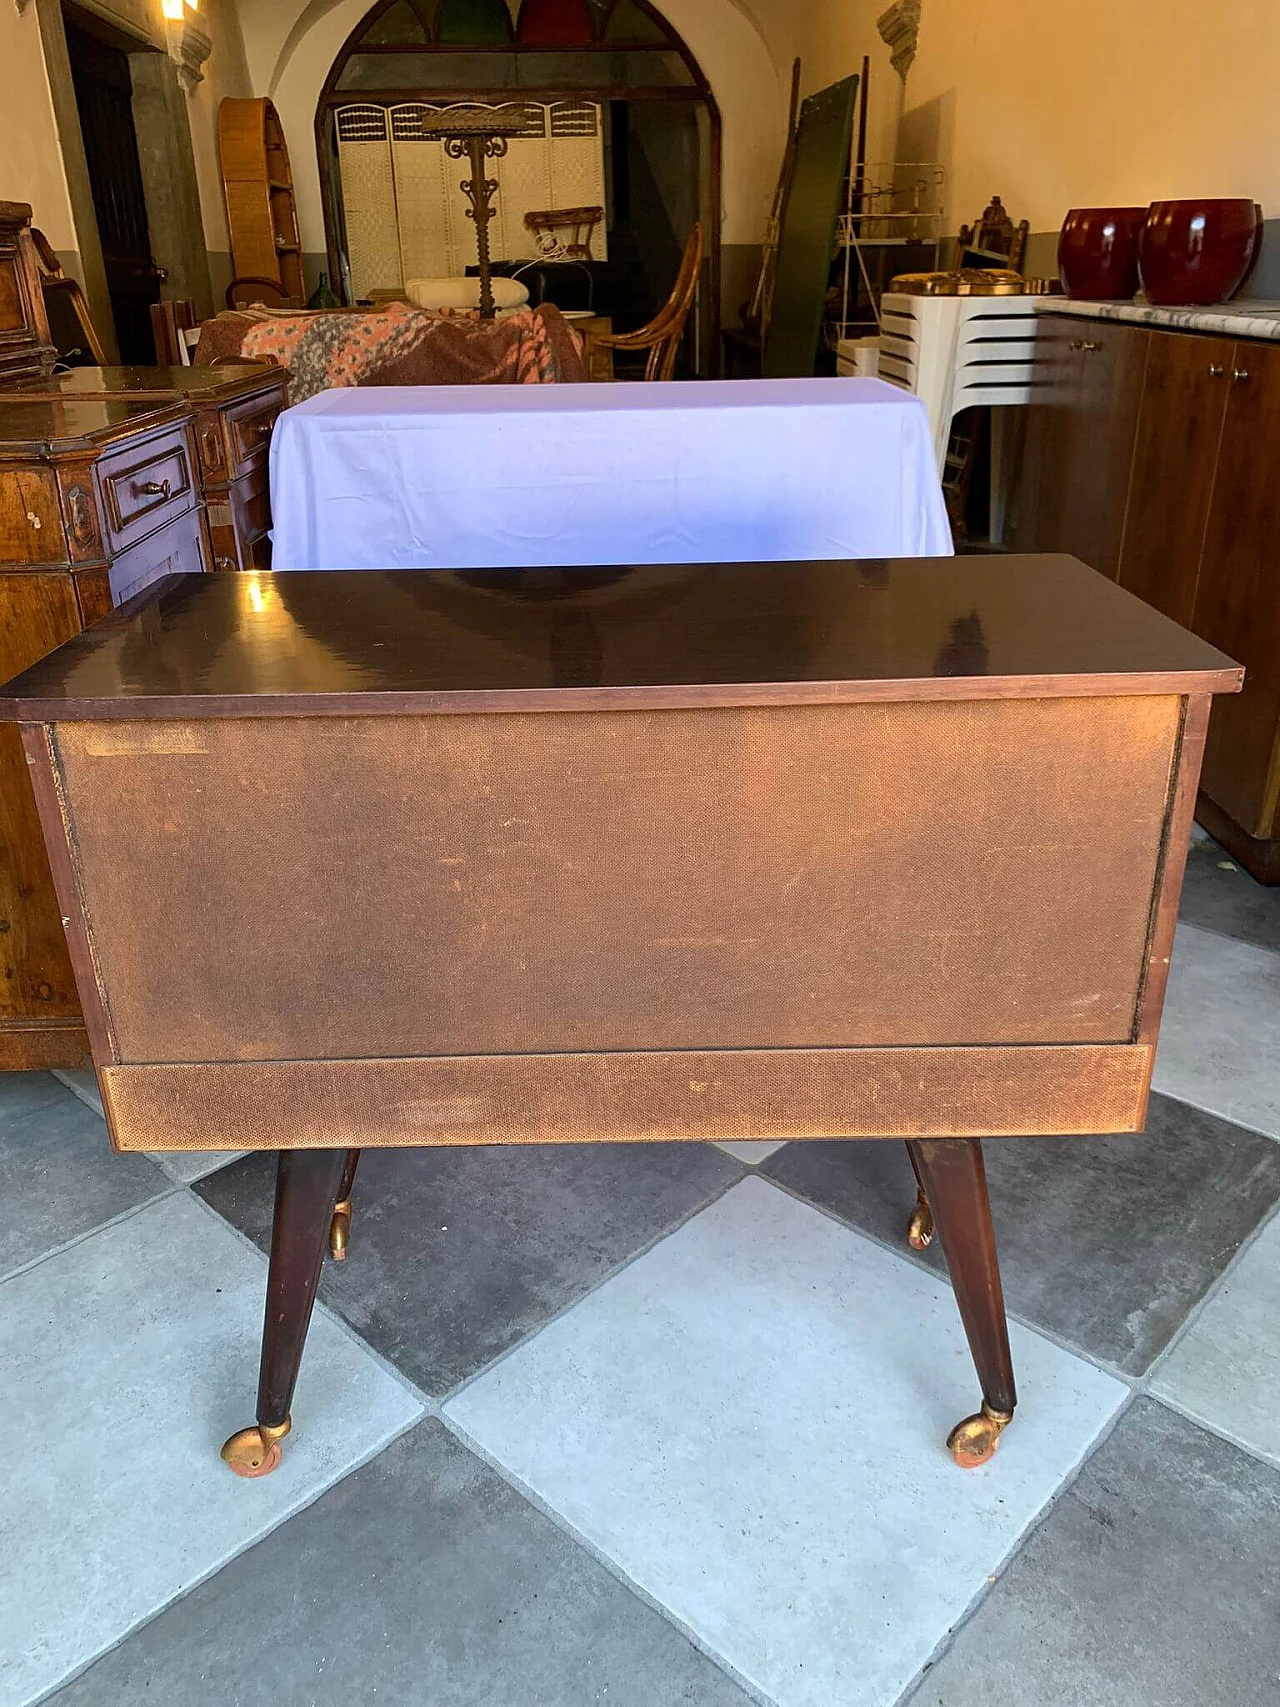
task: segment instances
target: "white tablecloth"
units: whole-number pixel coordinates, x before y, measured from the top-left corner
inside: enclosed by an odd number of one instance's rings
[[[716,382],[340,389],[322,393],[280,415],[270,446],[275,569],[440,568],[681,563],[948,555],[952,548],[926,410],[917,398],[874,378]]]

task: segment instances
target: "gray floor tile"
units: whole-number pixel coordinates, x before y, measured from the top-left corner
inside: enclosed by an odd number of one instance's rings
[[[968,1474],[956,1468],[943,1446],[949,1427],[976,1404],[977,1386],[950,1288],[756,1177],[751,1176],[448,1401],[444,1414],[757,1688],[784,1707],[889,1707],[1126,1397],[1124,1385],[1023,1328],[1013,1332],[1025,1406],[992,1465]]]
[[[1274,1545],[1280,1529],[1280,1476],[1152,1401],[1141,1401],[1126,1415],[912,1696],[912,1707],[988,1707],[995,1701],[1038,1707],[1272,1707],[1280,1697],[1280,1607]]]
[[[145,1153],[174,1181],[180,1184],[188,1184],[238,1159],[242,1152],[203,1152],[157,1151]],[[96,1074],[88,1069],[59,1069],[53,1074],[86,1105],[105,1119],[101,1096]]]
[[[1153,1081],[1158,1090],[1275,1138],[1280,1136],[1280,954],[1188,925],[1179,925]]]
[[[1260,885],[1218,843],[1206,837],[1193,840],[1189,854],[1180,912],[1183,922],[1267,948],[1280,950],[1280,886]]]
[[[605,1274],[686,1218],[741,1172],[732,1161],[710,1145],[639,1144],[525,1146],[366,1151],[359,1165],[349,1259],[342,1265],[326,1263],[320,1295],[378,1349],[426,1391],[442,1395],[600,1281]],[[274,1159],[259,1153],[205,1180],[197,1188],[208,1202],[266,1249],[273,1197]]]
[[[420,1425],[315,1504],[130,1639],[55,1698],[59,1707],[118,1707],[124,1703],[215,1703],[223,1707],[600,1707],[746,1707],[748,1698],[678,1632],[449,1435],[437,1422]]]
[[[7,1273],[170,1189],[169,1182],[146,1158],[113,1154],[103,1122],[49,1074],[0,1073],[0,1202],[4,1205],[0,1247],[0,1274]]]
[[[1240,1246],[1280,1198],[1280,1150],[1274,1142],[1157,1095],[1152,1099],[1146,1135],[1093,1138],[1029,1138],[987,1141],[984,1150],[1007,1304],[1023,1319],[1134,1375],[1144,1373]],[[905,1252],[905,1226],[915,1200],[915,1182],[901,1141],[793,1143],[764,1166],[765,1174]],[[936,1242],[924,1259],[938,1272],[946,1267]]]
[[[176,1193],[0,1284],[0,1391],[23,1440],[13,1448],[0,1507],[0,1703],[21,1707],[69,1676],[368,1456],[421,1414],[421,1405],[344,1331],[326,1319],[313,1322],[294,1409],[295,1428],[277,1473],[260,1481],[240,1481],[218,1459],[225,1435],[252,1420],[265,1275],[263,1260],[186,1193]]]
[[[1280,1468],[1280,1221],[1274,1219],[1231,1270],[1220,1290],[1155,1373],[1151,1389],[1250,1449],[1267,1456]]]

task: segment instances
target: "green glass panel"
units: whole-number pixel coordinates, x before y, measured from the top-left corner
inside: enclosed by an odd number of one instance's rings
[[[396,0],[395,4],[382,14],[365,33],[361,40],[361,46],[394,46],[427,45],[427,35],[420,19],[407,0]]]
[[[611,13],[605,28],[603,40],[610,43],[625,43],[629,45],[658,45],[668,43],[670,37],[660,24],[631,0],[618,0]]]
[[[437,36],[440,42],[452,44],[504,44],[511,40],[511,19],[504,0],[443,0],[437,21]]]
[[[466,90],[495,93],[518,89],[590,92],[597,89],[670,89],[690,87],[695,81],[682,57],[673,50],[638,49],[631,52],[521,52],[514,48],[507,53],[490,51],[437,53],[410,50],[403,53],[352,54],[341,74],[337,87],[342,92]]]

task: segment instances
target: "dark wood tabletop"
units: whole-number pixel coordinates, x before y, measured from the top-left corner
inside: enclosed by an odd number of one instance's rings
[[[0,404],[51,399],[67,401],[109,398],[131,400],[214,394],[235,394],[239,389],[251,390],[269,376],[281,377],[282,369],[271,363],[240,362],[208,366],[86,366],[16,382],[0,391]]]
[[[0,390],[0,455],[24,456],[81,443],[98,445],[153,425],[167,424],[187,418],[188,410],[172,391],[149,398],[140,394],[116,397],[76,395],[68,398],[28,397]]]
[[[319,572],[171,576],[45,658],[0,691],[0,716],[28,721],[181,715],[185,717],[807,703],[1236,691],[1243,673],[1230,659],[1072,558],[1001,556],[944,559],[471,571]]]

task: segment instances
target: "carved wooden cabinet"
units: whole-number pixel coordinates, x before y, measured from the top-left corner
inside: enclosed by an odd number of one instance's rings
[[[190,413],[181,402],[16,399],[0,394],[0,678],[26,667],[140,590],[169,573],[208,568],[195,435]],[[88,1057],[88,1046],[21,745],[13,727],[0,727],[0,1069],[75,1065]]]
[[[1271,449],[1280,437],[1280,344],[1055,314],[1044,316],[1036,342],[1041,381],[1030,409],[1013,533],[1017,550],[1071,550],[1161,611],[1246,664],[1244,693],[1217,703],[1209,729],[1197,816],[1257,878],[1280,883],[1280,483],[1273,478]]]
[[[57,355],[50,338],[30,229],[31,210],[28,204],[0,201],[0,381],[47,371]]]
[[[66,400],[103,399],[155,404],[184,402],[192,412],[196,447],[196,471],[206,510],[214,568],[226,570],[269,569],[271,516],[268,480],[268,451],[273,424],[286,403],[287,372],[271,363],[236,363],[210,367],[85,367],[13,388],[13,396],[50,395]]]

